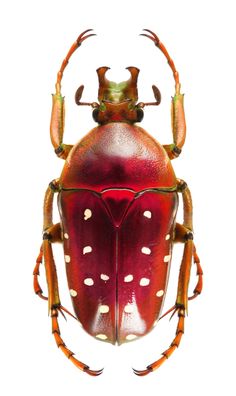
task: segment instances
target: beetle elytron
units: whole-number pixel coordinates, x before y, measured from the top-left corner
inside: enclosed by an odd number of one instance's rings
[[[186,183],[176,177],[170,160],[178,157],[184,144],[186,131],[183,102],[183,96],[180,92],[179,74],[165,47],[151,30],[145,29],[143,35],[152,40],[165,56],[173,73],[175,84],[175,93],[172,99],[172,121],[173,143],[163,146],[136,124],[143,119],[143,107],[160,104],[161,96],[157,87],[153,85],[154,102],[138,102],[137,82],[139,71],[136,67],[128,67],[130,79],[119,84],[106,79],[107,66],[97,69],[99,83],[98,102],[86,103],[81,101],[83,86],[79,87],[75,95],[76,105],[87,105],[93,107],[93,118],[99,124],[74,146],[63,144],[64,120],[64,99],[61,94],[61,82],[64,70],[71,56],[83,41],[94,34],[88,29],[80,35],[67,54],[57,75],[56,90],[53,100],[50,131],[52,144],[58,156],[66,161],[60,178],[52,181],[47,189],[44,202],[44,224],[43,241],[34,271],[34,290],[42,299],[48,299],[53,334],[57,345],[78,368],[93,376],[101,374],[102,370],[95,371],[74,357],[74,353],[67,348],[61,336],[58,321],[58,313],[70,313],[60,303],[57,277],[52,248],[53,243],[62,241],[69,288],[76,317],[88,333],[100,340],[121,344],[147,334],[160,318],[160,314],[166,292],[173,243],[181,242],[185,245],[180,269],[176,302],[168,312],[178,313],[178,321],[176,335],[170,346],[159,359],[141,371],[133,370],[138,376],[146,375],[159,367],[179,345],[184,331],[184,320],[188,300],[200,294],[202,287],[202,271],[193,241],[191,195]],[[188,287],[192,260],[196,264],[198,280],[192,296],[188,298]],[[44,296],[38,280],[40,264],[44,261],[48,290],[48,298]],[[61,221],[57,225],[52,222],[52,207],[55,193],[58,193],[58,203]],[[183,225],[175,222],[178,203],[178,193],[182,195],[184,215]]]

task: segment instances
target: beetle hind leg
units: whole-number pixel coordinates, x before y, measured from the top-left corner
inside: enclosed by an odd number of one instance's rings
[[[177,311],[178,315],[178,321],[175,338],[173,340],[169,348],[163,353],[161,358],[147,366],[145,370],[137,370],[133,369],[134,373],[139,376],[144,376],[157,369],[167,360],[180,344],[184,330],[184,323],[185,317],[188,307],[188,299],[192,299],[201,293],[202,287],[202,278],[203,274],[200,263],[193,240],[192,223],[192,203],[191,194],[185,182],[179,179],[178,182],[178,191],[182,194],[184,213],[183,225],[178,224],[176,225],[175,234],[175,242],[184,242],[184,250],[179,275],[176,301],[174,307],[170,309],[167,313],[174,311],[172,317]],[[188,289],[192,260],[196,264],[197,268],[198,281],[193,293],[192,297],[188,298]],[[162,317],[166,315],[165,313]]]
[[[197,283],[193,291],[193,293],[192,295],[188,297],[188,301],[195,299],[195,298],[201,294],[203,285],[203,272],[201,267],[200,260],[196,251],[196,248],[194,244],[193,247],[193,262],[196,266],[197,270],[196,274],[198,278],[197,281]],[[173,311],[175,311],[174,314],[176,311],[176,305],[174,305],[163,314],[158,320],[159,321]],[[181,227],[185,228],[181,225],[179,224],[175,225],[179,228]]]
[[[184,326],[185,314],[187,310],[187,300],[188,302],[187,293],[187,288],[189,280],[193,251],[193,241],[190,239],[185,242],[183,257],[181,264],[179,278],[178,283],[178,287],[176,301],[174,308],[174,312],[172,316],[177,312],[178,314],[178,322],[175,337],[167,350],[162,353],[162,357],[148,366],[145,370],[134,370],[134,373],[139,376],[144,376],[159,368],[172,354],[179,346],[184,332]],[[172,311],[172,309],[168,311],[168,313]]]
[[[74,353],[66,347],[66,345],[61,337],[61,335],[58,320],[58,312],[60,309],[60,307],[54,307],[56,308],[52,308],[51,312],[52,326],[52,332],[54,336],[55,341],[57,345],[70,361],[78,368],[83,371],[92,376],[96,376],[100,375],[103,371],[103,369],[99,370],[92,370],[85,364],[80,361],[74,357]]]
[[[36,264],[34,268],[33,275],[33,285],[35,293],[42,299],[47,301],[48,299],[49,298],[43,295],[43,291],[40,285],[39,280],[40,273],[39,268],[43,261],[43,247],[41,244],[40,250],[38,256],[36,260]]]
[[[201,294],[203,285],[203,272],[201,267],[200,260],[196,251],[196,248],[194,244],[193,251],[193,260],[196,265],[197,269],[198,282],[197,283],[193,291],[193,295],[192,296],[188,298],[188,300],[192,300],[194,299]]]
[[[36,260],[36,264],[33,273],[33,285],[35,293],[36,294],[42,299],[48,301],[48,297],[44,296],[43,291],[39,282],[40,270],[39,271],[40,266],[43,262],[43,245],[41,245],[40,249],[39,254]],[[60,307],[60,311],[64,317],[64,312],[71,316],[72,317],[76,320],[78,320],[76,316],[75,316],[68,310],[63,306],[61,305]]]
[[[167,312],[174,310],[172,317],[177,311],[178,315],[178,322],[175,337],[171,343],[168,349],[162,353],[162,357],[156,361],[149,365],[148,365],[146,369],[141,371],[133,369],[134,373],[139,376],[143,376],[148,374],[159,368],[172,354],[179,346],[184,332],[184,324],[185,316],[187,309],[187,300],[188,302],[187,293],[187,288],[189,280],[191,264],[192,260],[193,252],[193,242],[190,238],[185,244],[183,257],[181,264],[179,277],[177,294],[175,306]]]
[[[52,332],[57,345],[61,350],[76,367],[90,375],[95,376],[100,375],[103,370],[94,371],[89,368],[89,366],[83,363],[74,357],[74,353],[67,348],[61,336],[58,320],[58,314],[63,311],[71,315],[77,320],[77,318],[61,305],[59,294],[56,266],[54,261],[52,245],[55,242],[61,242],[61,229],[60,224],[53,224],[52,219],[52,211],[55,192],[58,192],[58,180],[54,180],[49,186],[46,191],[44,203],[44,226],[43,241],[34,271],[34,289],[37,294],[42,297],[43,293],[38,280],[40,264],[44,261],[48,290],[48,298],[43,295],[43,299],[48,299],[48,308],[52,323]]]
[[[148,367],[144,370],[139,370],[133,369],[133,371],[136,375],[140,376],[144,376],[159,368],[171,355],[179,345],[181,341],[182,336],[184,333],[184,327],[185,311],[183,308],[179,307],[180,308],[176,308],[175,312],[178,311],[178,322],[176,331],[176,335],[168,349],[162,353],[162,357],[153,363],[147,366]]]
[[[47,297],[43,295],[43,291],[41,287],[39,282],[40,270],[40,266],[43,262],[43,243],[40,247],[40,250],[36,260],[36,264],[34,268],[33,275],[34,279],[33,284],[34,290],[37,295],[44,300],[48,300],[48,297]],[[45,233],[44,231],[43,239],[50,238],[51,242],[61,242],[61,228],[59,223],[53,225],[50,230],[48,229]]]

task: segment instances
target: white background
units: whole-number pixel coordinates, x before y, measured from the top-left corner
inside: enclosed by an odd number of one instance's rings
[[[33,395],[55,394],[59,396],[80,394],[113,395],[174,394],[180,396],[223,393],[230,396],[235,394],[235,226],[235,161],[235,14],[232,1],[126,1],[22,1],[9,1],[1,4],[0,16],[1,38],[0,82],[1,110],[1,338],[0,346],[1,366],[1,393],[7,396],[16,394]],[[118,81],[128,78],[125,67],[132,65],[140,67],[139,98],[143,101],[152,100],[151,84],[156,84],[162,92],[162,104],[157,108],[146,108],[142,125],[163,144],[171,142],[169,105],[174,86],[171,73],[163,56],[150,41],[138,36],[142,28],[149,28],[155,31],[166,45],[178,68],[184,94],[188,131],[186,144],[182,154],[174,163],[177,176],[186,180],[193,191],[195,238],[204,271],[204,293],[189,305],[189,315],[186,321],[186,332],[179,350],[158,371],[141,379],[132,374],[131,367],[141,369],[159,357],[161,352],[167,348],[174,336],[176,320],[169,322],[167,318],[149,335],[140,340],[118,348],[92,339],[71,319],[60,321],[65,341],[80,359],[96,369],[106,366],[103,376],[92,378],[77,370],[57,349],[50,331],[50,320],[47,315],[47,303],[36,297],[32,290],[32,270],[41,239],[43,194],[48,182],[59,176],[63,162],[54,156],[49,137],[49,126],[51,99],[57,71],[70,46],[80,32],[90,27],[94,28],[98,36],[86,41],[73,57],[63,79],[63,91],[67,104],[65,143],[74,143],[94,125],[89,108],[78,108],[74,103],[73,95],[79,85],[85,84],[84,100],[96,101],[97,89],[96,68],[103,65],[112,66],[109,78]],[[167,308],[174,302],[180,255],[178,246],[173,262]],[[58,263],[63,302],[67,306],[71,306],[63,275],[64,261],[59,258]]]

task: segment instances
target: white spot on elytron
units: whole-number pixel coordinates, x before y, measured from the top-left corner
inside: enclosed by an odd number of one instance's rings
[[[150,281],[150,279],[146,278],[141,278],[140,282],[140,286],[145,286],[149,285]]]
[[[167,255],[165,256],[164,257],[164,262],[166,262],[166,263],[170,261],[171,255]]]
[[[83,249],[83,253],[84,255],[88,253],[92,252],[92,247],[90,246],[85,246]]]
[[[69,239],[69,237],[68,233],[64,233],[64,237],[65,239]]]
[[[156,294],[157,297],[162,297],[164,294],[164,290],[159,290]]]
[[[92,211],[89,209],[85,209],[84,214],[84,220],[86,220],[92,217]]]
[[[88,278],[84,279],[84,284],[88,286],[92,286],[94,283],[93,279],[91,278]]]
[[[100,313],[105,313],[109,312],[109,306],[107,305],[101,305],[99,308]]]
[[[101,274],[100,277],[101,279],[105,281],[109,280],[109,276],[105,274]]]
[[[132,296],[132,301],[129,301],[130,306],[132,303],[133,310],[132,314],[129,314],[124,311],[122,313],[121,324],[120,328],[121,327],[125,333],[125,334],[129,334],[132,333],[133,329],[135,329],[135,332],[138,333],[143,334],[147,332],[147,325],[145,321],[140,314],[138,307],[136,302],[135,295]]]
[[[131,274],[128,275],[124,277],[124,282],[131,282],[133,279],[133,275]]]
[[[106,340],[107,338],[108,337],[104,334],[97,334],[96,337],[102,340]]]
[[[148,211],[144,211],[143,216],[144,216],[150,219],[152,217],[152,213],[151,212],[147,210]]]
[[[127,340],[133,340],[138,337],[134,334],[128,334],[126,337]]]
[[[70,290],[70,294],[72,297],[76,297],[77,296],[77,292],[75,290],[71,289]]]
[[[170,238],[170,234],[167,234],[165,238],[165,240],[169,240]]]
[[[134,309],[132,305],[131,304],[127,304],[124,309],[125,312],[128,313],[132,313]]]
[[[69,263],[71,259],[69,255],[65,255],[65,262],[68,263]]]
[[[150,255],[151,254],[151,250],[147,247],[142,247],[141,251],[142,251],[143,254]]]

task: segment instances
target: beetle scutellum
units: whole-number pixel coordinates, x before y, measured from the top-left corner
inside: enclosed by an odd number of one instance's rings
[[[75,95],[76,104],[92,106],[94,120],[99,124],[75,145],[63,144],[64,122],[64,99],[61,94],[61,82],[64,70],[71,56],[84,40],[93,35],[90,29],[82,33],[70,49],[57,75],[56,90],[53,101],[50,133],[56,155],[66,161],[61,176],[50,183],[45,195],[43,241],[34,271],[34,290],[39,297],[46,299],[38,282],[40,264],[44,261],[48,288],[48,300],[53,332],[57,345],[78,368],[93,376],[101,374],[102,370],[95,371],[75,358],[73,353],[66,346],[61,336],[58,321],[58,313],[69,312],[60,304],[56,268],[53,257],[52,244],[59,241],[63,244],[66,270],[70,292],[76,317],[88,333],[100,340],[121,344],[135,339],[148,333],[159,319],[163,300],[166,293],[173,243],[182,242],[184,246],[175,305],[168,311],[178,314],[176,335],[170,346],[159,359],[141,371],[133,370],[138,376],[146,375],[159,367],[179,345],[184,329],[184,321],[188,300],[200,294],[202,287],[202,271],[193,241],[192,212],[191,195],[186,183],[176,177],[170,160],[178,157],[184,144],[186,132],[183,101],[183,96],[180,92],[179,75],[166,49],[155,34],[147,28],[142,35],[152,40],[165,56],[173,73],[175,84],[175,93],[172,99],[172,123],[173,143],[162,146],[142,128],[135,124],[143,119],[143,107],[160,104],[161,96],[157,87],[153,85],[154,102],[138,102],[137,82],[139,71],[136,67],[128,67],[130,79],[119,84],[106,79],[107,67],[101,67],[97,71],[99,81],[98,102],[86,103],[81,101],[83,86],[79,87]],[[192,296],[188,298],[188,287],[192,260],[196,264],[198,280]],[[61,221],[57,224],[52,223],[52,209],[55,193],[58,193],[58,203]],[[184,215],[183,225],[175,222],[178,203],[178,194],[182,196]]]

